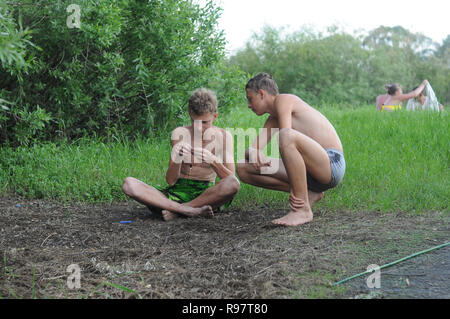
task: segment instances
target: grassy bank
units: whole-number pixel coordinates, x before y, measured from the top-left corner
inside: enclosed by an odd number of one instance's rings
[[[449,118],[448,114],[439,114],[424,112],[409,112],[381,113],[370,107],[356,109],[325,107],[320,110],[328,117],[335,127],[343,143],[347,167],[343,182],[336,188],[327,192],[324,200],[318,204],[316,209],[357,211],[361,210],[398,211],[412,211],[419,212],[436,210],[448,212],[450,194],[449,157],[450,153]],[[168,138],[159,140],[118,141],[107,144],[92,140],[80,140],[71,144],[48,144],[16,149],[2,148],[0,152],[0,193],[5,194],[12,192],[31,198],[49,198],[95,202],[109,202],[126,199],[120,188],[122,180],[129,175],[153,184],[163,184],[170,151]],[[247,185],[242,185],[241,190],[232,204],[237,207],[266,203],[286,207],[287,194],[260,189]],[[242,107],[231,112],[229,116],[219,117],[216,124],[225,128],[260,128],[264,121],[264,117],[256,117],[248,108]],[[237,161],[242,158],[241,154],[236,154]]]

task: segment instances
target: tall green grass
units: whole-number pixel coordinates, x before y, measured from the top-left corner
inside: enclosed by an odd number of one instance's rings
[[[52,198],[64,200],[74,200],[94,202],[121,200],[126,199],[121,190],[122,180],[128,176],[134,176],[148,182],[162,183],[165,179],[164,170],[168,163],[170,148],[167,140],[139,140],[134,142],[124,141],[117,141],[106,144],[101,141],[82,139],[70,144],[65,143],[58,145],[52,143],[34,146],[29,148],[21,147],[14,150],[4,148],[0,150],[0,157],[2,169],[0,177],[3,193],[13,192],[25,197],[34,198]]]
[[[449,148],[450,144],[449,125],[449,117],[447,113],[415,112],[402,111],[387,113],[377,111],[372,108],[366,108],[350,111],[338,111],[328,108],[323,111],[332,121],[341,138],[344,148],[347,168],[345,177],[341,185],[328,193],[328,198],[324,203],[324,207],[344,207],[351,210],[414,211],[444,210],[448,212],[450,194],[449,163]]]
[[[449,117],[447,113],[413,112],[402,111],[382,114],[371,106],[359,108],[345,108],[328,106],[319,109],[333,123],[343,143],[347,169],[342,183],[336,188],[326,192],[326,197],[314,208],[329,211],[349,210],[354,211],[409,211],[420,212],[436,210],[448,212],[450,194],[449,169]],[[170,154],[169,138],[155,140],[140,140],[133,142],[122,140],[106,143],[100,141],[83,139],[73,143],[35,145],[29,148],[0,148],[0,193],[5,194],[12,192],[29,198],[48,198],[96,202],[109,202],[126,199],[121,190],[121,183],[125,177],[132,176],[152,184],[164,184],[166,170]],[[287,208],[287,194],[242,184],[241,189],[233,202],[233,206],[243,208],[258,205]],[[258,117],[245,107],[237,108],[218,118],[215,124],[225,128],[261,128],[266,116]],[[243,154],[236,154],[236,160],[243,159]]]

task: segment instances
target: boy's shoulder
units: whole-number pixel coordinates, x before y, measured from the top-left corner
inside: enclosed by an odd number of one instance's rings
[[[221,127],[217,126],[212,126],[211,128],[219,131],[223,133],[228,132],[227,130]]]
[[[189,138],[191,134],[190,126],[179,126],[181,127],[177,127],[172,131],[171,135],[171,139],[174,140],[178,140],[183,137],[186,137],[186,141],[188,136]]]
[[[184,140],[188,140],[189,137],[191,137],[192,131],[192,127],[190,126],[181,126],[174,129],[171,134],[171,139],[174,140],[179,140],[180,138]],[[208,128],[205,133],[206,136],[211,135],[219,135],[229,137],[232,135],[229,131],[223,128],[217,126],[213,126],[209,128]]]
[[[172,133],[181,132],[191,131],[190,130],[190,126],[178,126],[180,127],[175,127],[177,128],[173,129]]]
[[[296,95],[292,94],[279,94],[276,98],[274,102],[274,105],[276,109],[284,111],[288,108],[293,110],[291,111],[298,111],[304,108],[309,106],[309,105]]]
[[[231,136],[231,133],[227,130],[221,127],[215,126],[213,126],[207,130],[214,134],[219,134],[219,135],[224,137]]]

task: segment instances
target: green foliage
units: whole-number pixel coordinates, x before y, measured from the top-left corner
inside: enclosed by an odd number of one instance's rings
[[[379,112],[372,106],[339,109],[336,105],[328,105],[319,109],[336,128],[343,144],[346,161],[346,172],[342,183],[337,187],[326,192],[324,199],[315,205],[314,210],[339,211],[403,211],[414,212],[439,211],[448,212],[450,193],[449,146],[450,140],[448,130],[450,117],[446,113],[401,111],[389,113]],[[129,175],[151,184],[165,184],[165,176],[170,154],[170,145],[168,137],[155,139],[113,140],[107,143],[98,139],[81,139],[73,142],[49,143],[27,147],[0,148],[0,193],[13,192],[25,197],[104,202],[127,199],[120,189],[123,179]],[[281,209],[288,209],[288,194],[259,188],[242,183],[241,188],[232,205],[237,208],[268,203]],[[219,116],[216,124],[226,128],[261,128],[265,117],[257,117],[247,108],[241,105],[225,116]],[[235,161],[243,159],[243,154],[238,154],[235,144]],[[272,148],[272,141],[265,150]],[[279,157],[277,152],[269,156]]]
[[[305,28],[287,35],[283,28],[276,29],[265,25],[260,34],[254,34],[243,49],[230,58],[230,63],[253,75],[262,71],[271,73],[277,81],[281,92],[297,94],[309,103],[317,106],[323,103],[374,104],[377,96],[385,93],[384,86],[388,83],[397,82],[402,84],[404,91],[408,91],[426,79],[431,83],[441,103],[450,103],[450,68],[448,56],[448,40],[440,46],[421,34],[414,34],[401,27],[380,27],[371,31],[367,36],[354,36],[330,27],[327,35]]]
[[[433,52],[433,50],[436,44],[429,38],[420,33],[414,34],[400,26],[389,27],[381,26],[369,32],[370,33],[363,39],[363,45],[369,48],[381,48],[392,47],[397,49],[400,48],[412,51],[420,56],[425,56]]]
[[[0,73],[15,79],[19,84],[24,82],[23,74],[27,74],[34,61],[33,55],[27,55],[27,49],[32,48],[36,50],[41,50],[30,41],[32,31],[23,28],[21,19],[16,22],[3,0],[0,4],[0,61],[2,67]],[[8,130],[14,134],[16,138],[21,140],[23,144],[28,144],[31,138],[49,122],[52,117],[37,105],[34,110],[29,110],[28,103],[21,108],[15,108],[16,103],[12,102],[9,98],[15,98],[4,87],[0,91],[0,132],[5,132]],[[15,124],[12,130],[11,121]]]
[[[19,70],[28,66],[30,64],[25,59],[27,46],[32,44],[29,40],[31,36],[31,31],[23,28],[20,19],[17,24],[3,0],[0,4],[0,61],[3,69],[8,70],[11,74],[15,74]]]
[[[225,40],[222,32],[217,29],[217,23],[221,10],[210,1],[203,8],[190,0],[153,0],[144,2],[136,0],[81,0],[76,2],[80,8],[80,28],[70,28],[68,22],[75,15],[67,8],[73,1],[40,1],[24,0],[20,1],[8,1],[4,9],[9,13],[7,36],[21,45],[15,55],[6,50],[0,50],[0,56],[4,55],[7,62],[14,58],[19,66],[28,61],[27,71],[12,73],[7,69],[0,69],[1,103],[3,107],[0,116],[0,144],[7,142],[13,145],[26,144],[35,140],[47,140],[56,137],[70,140],[84,136],[104,136],[125,135],[133,137],[163,134],[180,123],[183,119],[189,95],[196,87],[209,85],[213,76],[217,85],[228,87],[246,79],[242,73],[236,72],[223,65]],[[226,109],[236,100],[232,89],[220,93],[220,104]],[[12,32],[21,20],[25,31]],[[25,47],[30,36],[27,30],[32,30],[32,41],[34,45]],[[20,129],[11,129],[20,123]],[[25,109],[29,116],[24,116]]]

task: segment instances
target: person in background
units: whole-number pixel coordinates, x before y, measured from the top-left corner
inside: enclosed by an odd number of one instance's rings
[[[408,93],[404,94],[401,86],[397,83],[392,83],[386,85],[388,96],[384,101],[381,106],[381,111],[388,111],[388,112],[401,109],[402,107],[402,102],[414,98],[418,97],[424,89],[429,82],[425,79],[416,89]]]
[[[383,104],[389,96],[387,93],[382,95],[377,96],[376,101],[376,106],[378,110],[382,110],[382,106]],[[386,89],[387,91],[387,86]]]
[[[413,109],[418,110],[420,109],[423,110],[428,97],[424,95],[424,94],[423,90],[419,95],[420,96],[416,97],[414,102],[415,102],[416,107]],[[442,112],[444,109],[443,105],[439,103],[438,102],[440,112]],[[417,89],[418,87],[417,85],[413,90],[413,91]],[[420,104],[420,108],[419,106]]]

